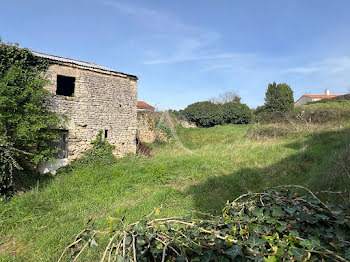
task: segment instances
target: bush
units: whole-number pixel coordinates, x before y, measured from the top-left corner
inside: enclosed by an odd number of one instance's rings
[[[198,102],[190,105],[180,113],[185,116],[187,120],[194,123],[200,127],[211,127],[216,125],[231,124],[245,124],[249,123],[252,119],[252,113],[250,109],[246,104],[242,104],[238,101],[234,101],[222,104],[215,104],[211,102],[208,101],[204,102]]]
[[[225,124],[247,124],[251,121],[252,117],[252,113],[250,109],[247,105],[239,103],[240,102],[230,102],[222,105],[223,119]]]
[[[155,209],[152,213],[144,217],[138,222],[128,225],[124,223],[123,218],[111,218],[109,227],[111,237],[103,255],[101,261],[135,261],[299,261],[347,261],[350,257],[350,220],[347,215],[349,210],[345,206],[328,205],[321,201],[313,192],[302,186],[285,186],[285,189],[270,189],[260,193],[248,193],[241,196],[231,203],[227,203],[222,212],[222,216],[214,216],[197,212],[204,218],[200,219],[182,218],[160,218],[151,220],[150,215],[159,213],[159,209]],[[62,252],[61,259],[66,253],[70,256],[70,260],[77,260],[87,246],[91,247],[98,244],[95,236],[101,232],[89,227],[83,231],[75,238],[73,243],[81,242],[76,245],[71,244]],[[307,190],[308,195],[302,195],[291,188]]]
[[[102,164],[109,165],[115,163],[116,159],[112,152],[113,152],[114,146],[109,144],[107,140],[103,138],[103,131],[101,130],[96,137],[91,143],[93,147],[86,151],[82,157],[71,162],[69,165],[59,169],[58,173],[68,173],[79,168],[89,167],[93,166],[97,164]]]
[[[194,122],[197,126],[202,127],[211,127],[217,125],[223,124],[224,123],[223,119],[223,115],[222,108],[221,106],[208,101],[204,101],[206,102],[198,102],[190,105],[186,108],[184,109],[183,113],[190,122]]]
[[[48,68],[49,62],[40,58],[36,57],[27,49],[18,48],[18,45],[6,45],[0,41],[0,136],[3,142],[2,150],[1,164],[3,174],[7,175],[12,177],[12,172],[3,170],[11,170],[13,164],[9,166],[9,159],[14,160],[22,165],[33,167],[37,163],[50,159],[55,151],[55,149],[49,147],[47,141],[58,141],[58,129],[61,121],[59,117],[45,106],[45,100],[49,92],[43,88],[48,82],[43,76],[43,72]],[[1,194],[6,191],[11,191],[12,183],[11,179],[1,177],[2,188],[9,188],[5,190],[1,190]],[[9,155],[10,149],[12,148],[18,153]],[[6,157],[11,157],[7,160],[6,161]],[[29,152],[25,155],[23,152]]]
[[[0,42],[0,134],[17,149],[26,151],[32,153],[26,157],[26,161],[36,163],[50,159],[55,150],[48,147],[47,141],[58,139],[58,130],[60,123],[60,118],[45,106],[45,100],[49,92],[43,88],[48,82],[42,74],[49,66],[48,62],[34,56],[29,50],[19,48],[15,46],[6,45]]]
[[[313,123],[321,124],[335,122],[339,121],[340,122],[350,119],[350,101],[344,102],[331,102],[325,103],[309,104],[304,106],[296,107],[293,111],[286,113],[286,118],[293,120],[293,121]]]
[[[21,169],[21,168],[18,163],[17,164],[16,157],[17,157],[19,152],[8,142],[0,137],[0,200],[4,198],[8,198],[12,196],[13,192],[13,170],[16,169]]]

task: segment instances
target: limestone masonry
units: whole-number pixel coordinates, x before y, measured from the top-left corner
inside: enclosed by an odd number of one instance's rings
[[[55,112],[67,118],[66,122],[62,128],[61,133],[61,140],[58,145],[61,151],[57,158],[69,161],[81,156],[84,151],[91,147],[90,143],[96,136],[100,130],[109,143],[115,146],[114,155],[119,156],[136,152],[137,108],[137,77],[132,75],[121,73],[93,64],[34,52],[36,55],[50,59],[54,62],[49,68],[47,72],[47,76],[51,83],[45,87],[51,94],[46,104]]]

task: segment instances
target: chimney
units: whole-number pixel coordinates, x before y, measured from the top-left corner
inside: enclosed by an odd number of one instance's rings
[[[325,89],[325,90],[324,94],[328,96],[330,95],[330,90],[329,89]]]

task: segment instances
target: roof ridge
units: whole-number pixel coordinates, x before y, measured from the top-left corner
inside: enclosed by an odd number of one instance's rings
[[[31,50],[32,53],[36,56],[51,60],[56,61],[67,63],[76,64],[81,66],[88,67],[101,70],[112,72],[123,75],[132,77],[138,79],[138,77],[134,75],[121,72],[111,69],[95,63],[82,61],[80,60],[53,55],[40,52]]]
[[[89,62],[88,62],[72,58],[67,57],[63,57],[55,55],[45,53],[32,50],[32,52],[37,53],[44,55],[51,56],[63,59],[72,60],[79,62],[86,63],[99,66],[103,66],[95,63]]]

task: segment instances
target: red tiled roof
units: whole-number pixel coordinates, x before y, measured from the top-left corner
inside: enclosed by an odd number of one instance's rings
[[[336,97],[341,95],[302,95],[304,96],[312,98],[331,98]]]
[[[137,107],[140,108],[152,108],[153,110],[154,107],[150,105],[143,101],[137,101]]]

